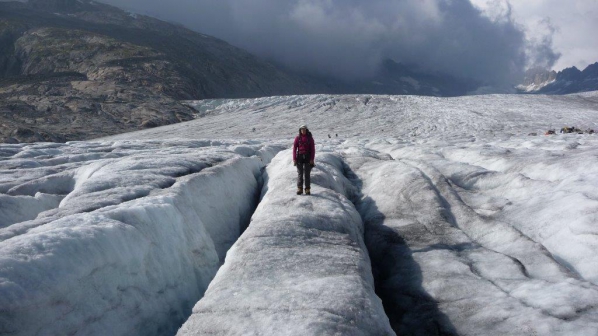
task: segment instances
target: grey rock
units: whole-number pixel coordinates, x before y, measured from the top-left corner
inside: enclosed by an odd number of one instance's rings
[[[20,128],[20,127],[15,130],[14,130],[12,134],[18,137],[31,137],[35,135],[35,133],[30,129],[24,128]]]
[[[598,62],[588,66],[582,71],[574,67],[566,68],[559,72],[551,71],[540,69],[532,69],[526,73],[526,77],[523,83],[519,88],[530,93],[551,94],[566,94],[591,91],[598,90]]]
[[[159,123],[154,120],[149,120],[142,122],[141,127],[146,128],[153,128],[159,126]]]
[[[3,142],[6,144],[19,144],[19,141],[16,139],[12,137],[7,137],[9,138],[5,138]]]

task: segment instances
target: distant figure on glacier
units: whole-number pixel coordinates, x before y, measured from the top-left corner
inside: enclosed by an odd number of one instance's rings
[[[305,181],[305,194],[310,196],[310,171],[315,165],[314,161],[315,159],[315,143],[311,133],[308,129],[306,125],[302,125],[299,130],[299,135],[295,138],[293,146],[293,163],[297,168],[298,175],[297,186],[297,195],[301,195],[303,192],[303,186]]]

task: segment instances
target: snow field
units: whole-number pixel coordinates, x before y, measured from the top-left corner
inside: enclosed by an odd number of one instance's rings
[[[287,139],[296,132],[301,124],[307,124],[320,143],[330,134],[333,139],[354,139],[399,137],[408,141],[428,142],[442,139],[448,141],[459,139],[488,139],[505,138],[514,135],[524,136],[531,132],[543,134],[547,129],[573,125],[583,129],[591,128],[598,129],[598,109],[596,101],[597,92],[562,96],[526,95],[484,95],[446,98],[414,96],[362,95],[322,95],[266,97],[257,99],[211,100],[189,102],[198,112],[198,118],[183,125],[179,124],[108,137],[115,139],[195,138],[199,134],[202,138],[272,139]]]
[[[252,218],[250,226],[228,252],[225,262],[203,297],[193,309],[193,314],[179,331],[178,335],[220,334],[225,335],[394,335],[379,299],[375,294],[369,259],[363,240],[363,228],[360,216],[347,198],[353,188],[343,175],[344,164],[337,154],[320,152],[316,157],[316,167],[312,172],[312,196],[295,196],[296,170],[292,164],[290,151],[284,151],[277,155],[267,169],[267,183],[264,187],[262,200]]]
[[[92,335],[156,335],[173,334],[189,315],[192,307],[202,295],[223,261],[224,254],[246,226],[259,198],[262,169],[281,148],[269,146],[233,144],[214,148],[196,143],[175,143],[163,142],[156,144],[138,142],[133,144],[109,144],[127,153],[119,159],[94,160],[87,164],[73,168],[74,188],[51,213],[43,212],[34,220],[14,224],[0,230],[3,238],[0,247],[0,334],[29,335],[60,335],[69,334]],[[24,178],[28,185],[48,186],[44,180]],[[130,193],[140,197],[127,201]],[[20,196],[13,196],[12,201],[18,201]],[[241,152],[251,157],[245,157],[235,152]]]

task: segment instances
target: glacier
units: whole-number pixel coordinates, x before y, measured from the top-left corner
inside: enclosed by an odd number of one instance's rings
[[[559,96],[487,95],[452,98],[407,96],[323,95],[187,102],[198,110],[198,119],[188,122],[82,142],[0,145],[0,334],[15,335],[388,335],[596,335],[598,326],[598,199],[598,141],[595,134],[543,134],[545,130],[566,126],[598,129],[598,92]],[[315,137],[317,151],[311,196],[294,195],[295,173],[289,148],[300,124],[307,124]]]

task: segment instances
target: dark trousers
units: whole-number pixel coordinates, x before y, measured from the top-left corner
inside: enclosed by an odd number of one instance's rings
[[[309,163],[309,156],[305,154],[297,154],[297,170],[298,174],[297,187],[302,188],[305,181],[305,188],[310,190],[310,172],[312,167]]]

